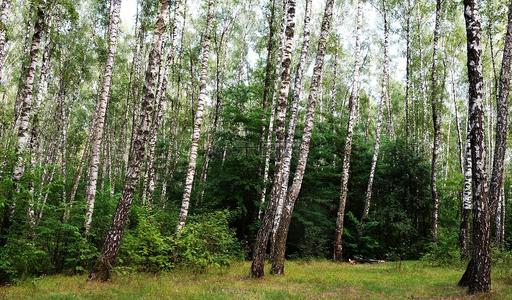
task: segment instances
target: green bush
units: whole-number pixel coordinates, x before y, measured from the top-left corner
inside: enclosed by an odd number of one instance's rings
[[[233,260],[242,258],[243,254],[241,246],[232,230],[228,227],[230,214],[226,211],[219,211],[200,216],[195,220],[191,220],[176,237],[173,238],[173,258],[176,263],[182,266],[199,272],[203,272],[209,267],[217,267],[229,265]]]
[[[170,258],[171,254],[171,247],[170,238],[164,236],[154,221],[152,217],[148,217],[143,213],[138,215],[138,223],[135,229],[128,232],[123,239],[123,244],[120,251],[119,264],[125,266],[132,267],[139,271],[150,272],[156,272],[171,269],[173,265]]]

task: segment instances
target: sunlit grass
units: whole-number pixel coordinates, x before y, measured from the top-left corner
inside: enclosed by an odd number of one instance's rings
[[[140,273],[125,275],[117,274],[110,283],[86,282],[86,276],[51,276],[29,280],[12,286],[0,288],[0,299],[419,299],[443,298],[462,299],[465,295],[465,290],[457,287],[456,283],[463,272],[463,268],[453,267],[434,267],[422,262],[403,262],[400,267],[395,263],[364,265],[337,264],[327,261],[292,261],[286,263],[286,276],[266,276],[262,279],[253,279],[248,276],[249,262],[236,263],[229,268],[213,270],[203,274],[197,274],[183,270],[158,274],[148,274]],[[511,273],[503,270],[497,270],[493,277],[493,293],[476,297],[483,299],[512,299],[512,281],[509,277]]]

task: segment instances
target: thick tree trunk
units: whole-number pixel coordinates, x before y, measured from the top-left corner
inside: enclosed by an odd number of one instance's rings
[[[281,61],[280,71],[281,69],[280,85],[276,110],[276,165],[269,203],[265,211],[262,223],[257,234],[253,252],[253,260],[251,268],[251,275],[258,278],[264,276],[264,259],[266,252],[268,239],[271,233],[273,224],[278,212],[280,205],[282,208],[282,203],[279,203],[279,198],[283,177],[283,154],[285,149],[286,139],[285,133],[286,131],[286,115],[290,82],[290,75],[292,55],[293,38],[295,31],[295,20],[296,4],[295,0],[289,0],[286,6],[286,25],[282,42]]]
[[[459,285],[468,286],[471,294],[490,291],[491,287],[490,227],[490,219],[487,176],[485,168],[485,149],[483,117],[483,81],[481,56],[482,52],[481,42],[481,22],[478,1],[474,0],[464,0],[464,14],[466,25],[467,47],[467,62],[469,85],[469,122],[471,143],[473,208],[473,245],[472,258],[466,271],[469,276],[463,276]]]
[[[331,26],[334,2],[334,0],[328,0],[326,3],[320,34],[315,62],[306,112],[306,118],[299,153],[298,161],[292,184],[286,195],[280,222],[276,234],[272,266],[272,273],[277,274],[284,274],[284,265],[287,235],[295,203],[298,197],[301,187],[307,163],[314,122],[315,110],[318,97],[318,93],[321,82],[326,47],[327,41]],[[302,74],[299,78],[299,71],[297,71],[294,93],[294,101],[300,98],[301,84],[297,77],[302,80]],[[305,67],[301,58],[301,65],[299,65],[298,70]],[[289,136],[290,148],[293,143]],[[306,42],[306,35],[305,33],[304,43]],[[291,128],[289,128],[289,134],[291,133]],[[302,50],[304,51],[304,44]]]
[[[433,139],[431,173],[431,192],[433,207],[431,225],[431,236],[433,241],[437,242],[439,203],[439,197],[437,187],[437,182],[439,163],[440,142],[442,137],[441,132],[440,103],[440,96],[441,92],[438,86],[437,62],[438,58],[440,24],[441,20],[441,0],[436,0],[436,11],[433,46],[433,53],[431,75],[431,94],[432,116],[434,132]]]
[[[89,280],[98,280],[105,281],[110,279],[112,268],[118,252],[133,200],[136,185],[139,179],[141,161],[143,160],[146,148],[146,144],[152,123],[152,118],[156,107],[157,85],[158,72],[161,64],[162,54],[162,41],[167,25],[167,18],[169,2],[166,0],[160,0],[160,7],[155,26],[153,37],[151,50],[145,76],[145,83],[143,91],[142,108],[140,118],[134,131],[133,142],[133,148],[130,154],[129,163],[125,180],[122,196],[114,214],[112,224],[108,232],[100,255],[92,271],[89,276]]]
[[[110,22],[108,27],[109,37],[107,59],[104,68],[100,94],[99,94],[91,129],[90,150],[91,155],[88,174],[88,179],[86,193],[86,210],[84,224],[84,232],[87,236],[90,230],[94,209],[100,159],[100,154],[103,136],[106,113],[109,100],[112,81],[112,75],[117,44],[118,36],[118,29],[120,21],[120,12],[121,0],[112,0],[110,15]]]
[[[362,23],[362,1],[358,0],[357,5],[357,16],[356,35],[355,50],[354,83],[348,105],[349,117],[347,127],[347,135],[345,140],[344,155],[343,160],[340,199],[336,220],[334,247],[333,259],[336,261],[342,261],[342,239],[345,208],[348,192],[348,186],[350,163],[352,147],[353,126],[354,126],[356,113],[355,108],[359,98],[360,80],[360,56],[361,46],[360,39]]]
[[[501,213],[498,208],[500,204],[500,196],[503,184],[504,176],[504,162],[506,149],[507,139],[508,109],[508,99],[510,84],[510,71],[512,51],[512,1],[509,2],[509,7],[507,33],[505,39],[499,85],[496,103],[497,107],[497,118],[493,166],[490,184],[490,192],[491,218],[495,220],[495,227],[493,231],[495,234],[495,243],[499,245],[500,235]]]
[[[199,75],[200,86],[197,109],[195,114],[190,152],[189,153],[188,166],[185,179],[183,198],[176,231],[180,232],[185,225],[187,219],[193,184],[196,168],[196,164],[198,152],[199,142],[203,120],[203,113],[207,95],[206,87],[208,78],[208,61],[209,57],[211,33],[213,28],[214,8],[215,0],[209,0],[208,3],[207,24],[202,39],[202,51],[200,63],[200,77]]]

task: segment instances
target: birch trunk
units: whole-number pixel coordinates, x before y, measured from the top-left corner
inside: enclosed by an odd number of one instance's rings
[[[469,84],[469,121],[471,145],[472,170],[473,224],[473,248],[470,261],[465,273],[459,282],[460,286],[468,286],[471,294],[490,291],[491,287],[490,227],[489,203],[485,157],[485,149],[483,115],[483,86],[482,63],[481,57],[482,53],[481,40],[481,22],[478,1],[472,0],[464,0],[464,14],[466,26],[467,46],[467,64]]]
[[[169,42],[169,49],[163,69],[161,67],[160,80],[157,97],[158,114],[154,120],[149,143],[147,175],[146,177],[143,198],[143,202],[146,202],[150,206],[152,203],[153,195],[155,188],[155,175],[156,171],[155,164],[155,151],[158,129],[163,119],[164,105],[164,98],[167,92],[168,84],[169,68],[174,64],[176,38],[177,18],[181,9],[181,1],[176,1],[173,12],[171,32]]]
[[[134,131],[133,142],[133,148],[130,154],[129,163],[126,175],[122,196],[114,214],[112,224],[107,234],[102,250],[101,254],[89,276],[89,280],[97,280],[106,281],[111,278],[112,267],[115,261],[118,252],[133,200],[136,185],[139,179],[141,161],[143,160],[148,136],[151,129],[152,119],[156,107],[157,85],[158,72],[161,64],[162,54],[162,41],[167,25],[167,18],[169,3],[167,0],[160,0],[160,6],[155,26],[150,54],[145,76],[145,84],[143,90],[143,98],[141,102],[140,122],[138,122]]]
[[[261,219],[263,215],[263,206],[266,199],[267,191],[268,180],[270,168],[270,162],[272,151],[272,140],[274,132],[275,120],[277,112],[276,108],[277,100],[276,93],[272,97],[271,108],[270,106],[271,111],[264,150],[265,154],[264,159],[263,182],[263,186],[262,191],[260,197],[260,207],[258,215],[258,218]],[[282,65],[281,61],[283,56],[283,44],[285,40],[285,33],[287,18],[286,9],[288,5],[288,0],[283,0],[283,18],[281,23],[280,36],[280,43],[278,49],[280,53],[278,66],[274,68],[273,77],[274,78],[273,85],[273,90],[276,91],[279,85],[278,74]],[[264,104],[264,108],[266,111],[265,102]],[[265,132],[265,128],[263,128],[263,132]],[[274,5],[272,9],[275,9]]]
[[[510,85],[510,71],[512,51],[512,1],[509,2],[509,7],[507,31],[505,39],[500,77],[498,91],[498,95],[496,100],[497,110],[497,117],[494,156],[491,180],[490,183],[490,193],[491,215],[495,221],[495,228],[492,229],[495,233],[495,243],[500,244],[500,216],[501,212],[499,210],[501,189],[502,189],[504,177],[504,163],[507,141],[508,111],[508,97]]]
[[[354,55],[355,59],[354,74],[354,85],[349,100],[348,105],[349,117],[347,127],[347,135],[345,141],[344,155],[342,169],[341,189],[339,206],[336,219],[334,250],[333,259],[336,261],[342,261],[342,242],[345,208],[348,192],[348,186],[350,163],[352,147],[353,126],[354,126],[356,112],[355,108],[359,98],[360,78],[360,58],[361,46],[360,39],[362,23],[362,1],[358,0],[357,5],[357,17],[355,49]]]
[[[300,98],[302,90],[302,83],[307,56],[309,48],[310,34],[310,30],[311,8],[312,4],[310,0],[307,0],[305,4],[305,10],[303,34],[303,42],[295,76],[293,96],[287,134],[285,138],[281,161],[280,176],[280,182],[274,182],[275,192],[274,196],[277,201],[278,205],[275,218],[274,217],[271,248],[272,258],[276,253],[276,237],[284,207],[287,195],[290,171],[293,149],[295,133],[297,123]],[[270,273],[277,274],[282,274],[281,270],[272,268]]]
[[[406,73],[405,96],[405,122],[406,140],[408,145],[410,129],[409,117],[410,112],[409,111],[410,96],[411,82],[411,39],[410,35],[411,25],[411,15],[412,11],[411,4],[411,0],[407,0],[406,9],[406,15],[407,13],[406,20]]]
[[[468,133],[467,138],[465,143],[465,147],[464,172],[464,181],[462,201],[462,214],[460,228],[459,238],[461,253],[462,258],[466,258],[470,256],[470,225],[471,211],[473,206],[472,203],[472,169],[471,148],[471,144],[469,128],[469,123],[468,125]]]
[[[0,4],[0,83],[4,82],[3,81],[3,70],[5,62],[6,51],[7,39],[7,25],[10,14],[11,8],[11,0],[3,0]]]
[[[290,82],[290,76],[292,53],[293,39],[295,31],[295,20],[296,4],[295,0],[288,0],[286,6],[285,15],[286,25],[282,42],[281,61],[280,71],[281,69],[280,85],[276,110],[276,169],[274,176],[270,200],[263,217],[262,223],[257,234],[253,252],[253,259],[251,267],[251,276],[259,278],[264,276],[264,259],[266,252],[268,239],[271,233],[274,221],[277,216],[279,208],[283,204],[279,203],[279,197],[283,176],[283,156],[286,140],[285,131],[286,133],[286,115]]]
[[[42,1],[37,8],[37,19],[34,25],[34,31],[32,37],[27,65],[23,68],[27,70],[19,88],[18,96],[15,102],[15,110],[17,114],[15,129],[17,137],[16,146],[16,160],[13,170],[13,179],[15,190],[19,192],[19,183],[24,174],[25,170],[26,158],[30,152],[30,117],[33,111],[33,97],[34,79],[36,74],[37,64],[41,50],[41,39],[45,28],[46,14],[46,1]],[[4,212],[4,217],[2,229],[6,230],[10,227],[12,216],[14,212],[16,203],[16,197],[13,197],[12,203],[8,203]],[[32,203],[29,202],[29,220],[32,224],[33,216],[30,207]]]
[[[308,101],[305,123],[299,153],[298,162],[292,183],[288,193],[283,193],[285,197],[281,219],[276,234],[272,265],[272,272],[275,274],[284,274],[284,265],[287,236],[295,203],[298,197],[301,187],[307,162],[314,123],[315,110],[318,97],[318,93],[321,82],[326,47],[327,41],[331,26],[333,12],[334,0],[327,0],[323,17],[315,62]],[[297,72],[294,92],[294,98],[299,99],[300,97],[302,83],[297,80],[297,77],[302,80],[302,75],[299,77]],[[290,140],[290,133],[289,135],[290,148],[293,144],[293,140]],[[302,63],[298,69],[305,67],[301,58]],[[303,41],[306,42],[306,37]]]
[[[388,132],[391,137],[395,138],[395,130],[393,120],[393,110],[389,92],[390,88],[389,62],[389,26],[388,13],[387,0],[384,0],[383,3],[382,14],[383,12],[384,34],[384,45],[383,49],[384,57],[383,63],[384,69],[384,85],[385,89],[384,91],[385,95],[384,100],[387,107],[387,114]],[[356,107],[359,105],[356,101]]]
[[[378,105],[375,138],[374,151],[372,159],[369,178],[365,198],[363,213],[361,219],[361,227],[365,223],[368,218],[370,208],[372,193],[373,185],[375,174],[376,167],[377,165],[380,148],[381,134],[381,130],[383,107],[383,100],[385,96],[383,95]]]
[[[431,94],[432,116],[434,132],[433,139],[431,170],[431,193],[433,205],[431,231],[431,235],[434,242],[437,242],[439,203],[439,197],[437,187],[437,181],[439,162],[440,143],[442,138],[441,133],[440,102],[438,83],[437,64],[439,44],[439,36],[441,17],[441,0],[436,0],[436,11],[433,46],[433,52],[431,80]]]
[[[85,235],[89,234],[94,211],[95,197],[96,193],[101,149],[106,113],[109,100],[112,81],[112,73],[113,69],[118,37],[118,29],[120,21],[120,14],[121,0],[112,0],[111,4],[110,19],[108,28],[109,36],[107,58],[103,72],[103,76],[101,85],[101,89],[95,111],[94,118],[91,129],[90,148],[91,158],[90,160],[86,193],[86,211],[84,223],[84,231]]]
[[[202,39],[202,52],[200,62],[200,68],[199,83],[200,87],[197,108],[195,114],[193,129],[191,146],[189,154],[188,165],[185,182],[185,187],[183,195],[181,208],[177,225],[176,232],[180,232],[185,225],[187,219],[192,189],[196,168],[196,164],[203,117],[204,108],[207,97],[207,92],[206,88],[208,77],[208,61],[209,57],[211,33],[213,29],[214,8],[215,0],[208,0],[207,24]]]

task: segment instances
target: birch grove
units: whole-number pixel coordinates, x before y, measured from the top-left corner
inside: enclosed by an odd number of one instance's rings
[[[167,283],[148,290],[147,297],[193,297],[198,292],[216,296],[227,291],[241,298],[266,298],[263,290],[293,298],[396,297],[395,281],[386,280],[380,272],[393,264],[400,273],[400,295],[409,298],[462,297],[467,293],[506,299],[508,284],[505,277],[510,255],[510,159],[507,135],[512,37],[512,2],[466,0],[459,2],[416,0],[399,1],[269,0],[180,0],[136,1],[0,0],[0,249],[0,294],[24,297],[25,284],[11,284],[44,275],[34,286],[61,279],[52,275],[89,273],[89,281],[138,282],[125,287],[145,289],[154,280]],[[363,288],[359,281],[348,295],[338,290],[353,271],[373,272]],[[204,279],[173,286],[176,279],[191,273]],[[94,296],[110,295],[111,285],[95,286]],[[379,296],[365,286],[376,281],[386,289]],[[71,285],[57,285],[38,290],[66,292]],[[453,289],[453,272],[460,273],[459,289]],[[323,283],[326,277],[339,283],[336,290]],[[215,289],[188,289],[192,284],[206,288],[215,280]],[[464,273],[454,267],[461,264],[468,265]],[[439,289],[430,289],[429,281],[439,283]],[[241,280],[245,275],[265,281]]]

